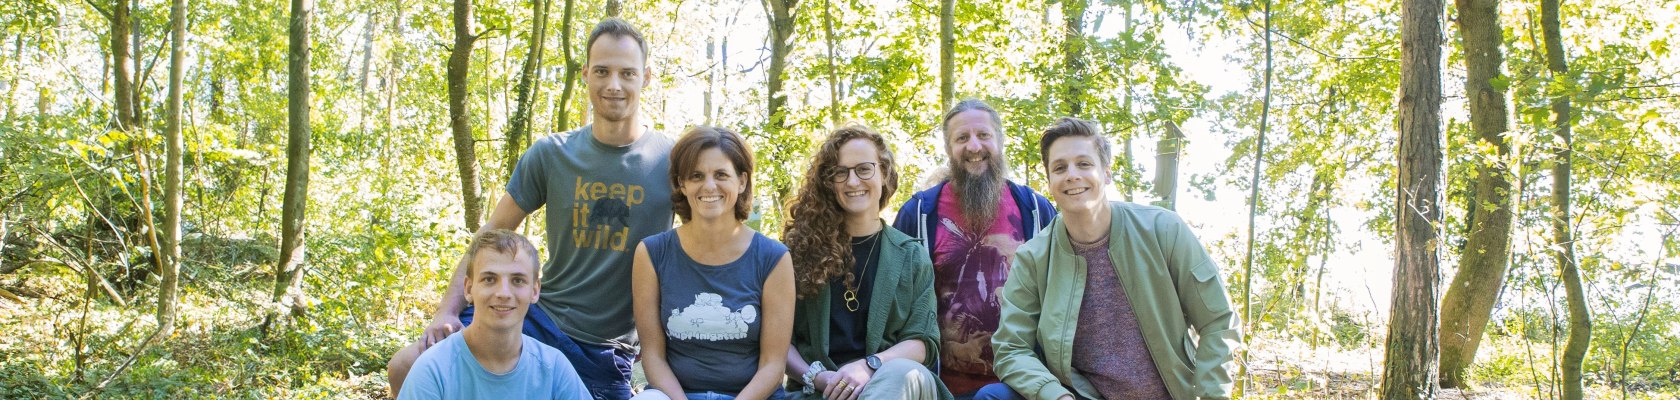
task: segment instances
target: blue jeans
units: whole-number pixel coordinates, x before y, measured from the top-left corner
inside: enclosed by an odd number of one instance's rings
[[[734,400],[736,397],[736,393],[701,391],[694,392],[685,392],[685,397],[691,400]],[[649,388],[636,398],[642,399],[655,400],[666,400],[670,398],[656,389]],[[787,398],[786,392],[782,388],[778,388],[775,392],[769,396],[768,400],[782,400]]]
[[[595,400],[625,400],[631,397],[630,385],[634,353],[611,346],[593,344],[574,340],[562,331],[536,304],[531,304],[523,323],[522,333],[558,350],[566,356]],[[475,308],[469,306],[458,315],[464,326],[471,325]]]
[[[983,387],[973,394],[965,395],[955,396],[956,400],[1025,400],[1025,397],[1016,392],[1004,383],[992,383]]]

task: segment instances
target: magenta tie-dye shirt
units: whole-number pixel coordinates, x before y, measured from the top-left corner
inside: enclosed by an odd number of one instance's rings
[[[964,231],[965,216],[954,192],[954,185],[947,184],[939,195],[936,242],[932,248],[941,342],[942,369],[939,376],[953,394],[970,394],[987,384],[999,382],[992,369],[994,357],[990,343],[992,334],[998,329],[1000,314],[1000,297],[1016,248],[1025,242],[1025,233],[1020,231],[1022,217],[1014,199],[1006,192],[1001,197],[997,216],[988,231],[980,235]]]

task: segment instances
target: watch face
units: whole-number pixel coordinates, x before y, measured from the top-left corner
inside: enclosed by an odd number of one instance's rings
[[[878,370],[881,366],[881,361],[877,356],[871,355],[865,358],[866,364],[869,368],[873,370]]]

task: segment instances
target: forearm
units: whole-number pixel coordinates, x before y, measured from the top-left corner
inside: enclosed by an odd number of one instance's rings
[[[781,386],[783,373],[786,365],[786,359],[782,357],[777,357],[766,354],[760,357],[758,370],[748,384],[739,394],[738,398],[745,399],[767,399]]]
[[[803,376],[809,369],[809,361],[805,360],[798,352],[796,348],[791,346],[787,352],[786,375],[792,380],[802,382]]]
[[[659,390],[673,400],[685,400],[686,396],[680,383],[676,378],[663,354],[663,349],[659,349],[658,354],[650,354],[653,352],[643,352],[642,361],[644,373],[651,388]]]
[[[882,351],[874,354],[884,363],[893,360],[902,359],[907,359],[919,363],[925,363],[927,356],[926,345],[921,339],[908,339],[900,342]]]
[[[462,286],[468,272],[470,261],[464,255],[452,274],[447,287],[442,296],[434,313],[434,317],[439,316],[455,316],[460,314],[466,307],[464,296],[464,291]]]

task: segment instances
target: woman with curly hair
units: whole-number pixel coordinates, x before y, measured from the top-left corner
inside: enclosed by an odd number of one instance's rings
[[[834,130],[824,141],[804,175],[804,182],[788,209],[788,221],[782,237],[792,255],[797,296],[792,349],[788,354],[789,394],[794,398],[855,399],[859,398],[950,399],[951,395],[929,370],[938,357],[938,337],[932,281],[932,267],[923,244],[887,226],[879,214],[897,189],[899,179],[894,159],[881,135],[865,127],[853,125]]]

